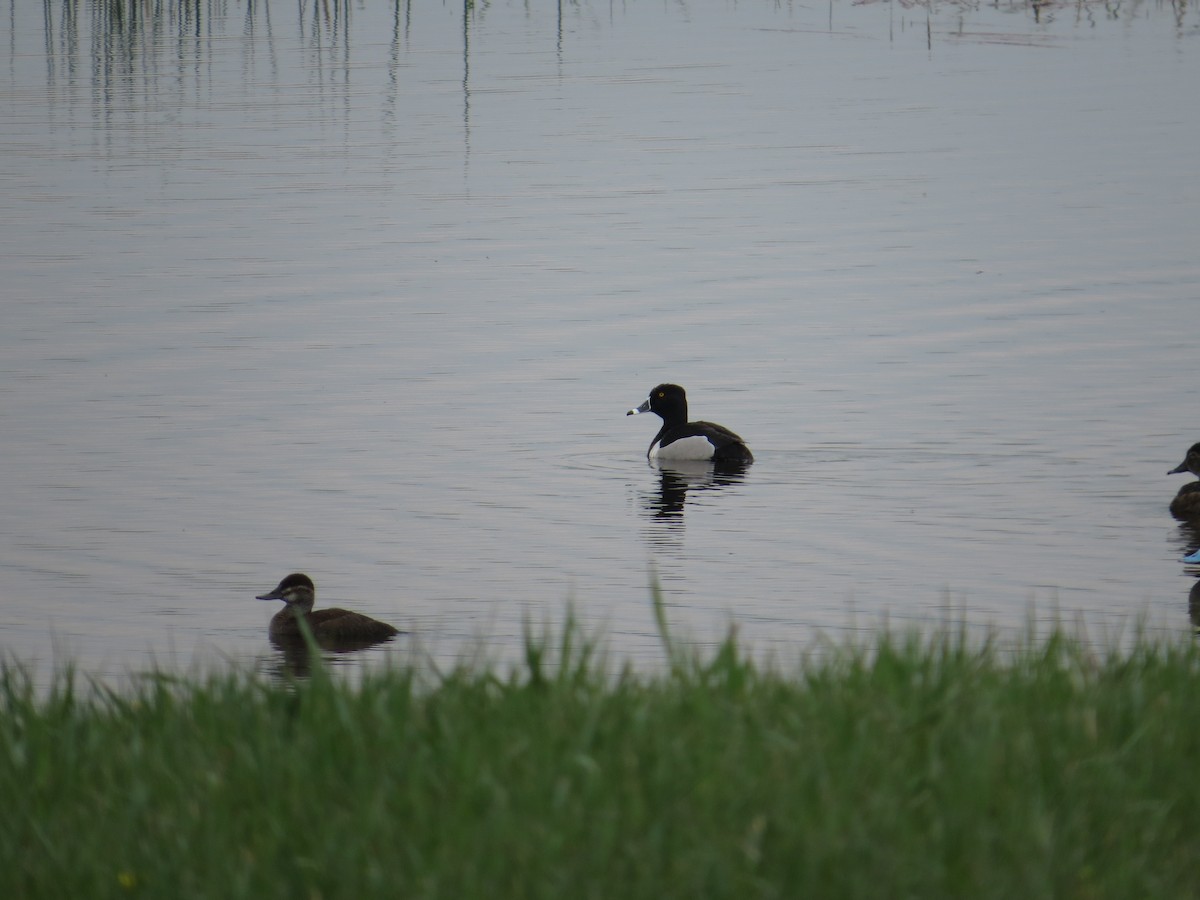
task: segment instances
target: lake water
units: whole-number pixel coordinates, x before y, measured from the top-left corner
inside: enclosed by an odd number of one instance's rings
[[[1182,3],[961,4],[617,3],[251,2],[144,3],[7,0],[0,18],[0,451],[6,482],[0,517],[0,653],[26,662],[41,682],[66,661],[102,680],[147,668],[283,667],[265,634],[276,605],[254,600],[291,570],[313,576],[320,605],[348,605],[413,633],[354,660],[516,658],[525,625],[561,622],[568,608],[621,661],[652,669],[663,662],[648,587],[658,577],[674,632],[706,646],[734,626],[749,649],[780,660],[887,627],[935,629],[949,622],[1013,633],[1057,618],[1105,642],[1141,629],[1186,637],[1193,575],[1178,561],[1200,538],[1166,511],[1184,476],[1165,476],[1200,435],[1189,410],[1199,304],[1200,11]],[[741,432],[758,459],[741,477],[657,470],[644,457],[659,420],[623,415],[662,380],[686,386],[693,414]]]

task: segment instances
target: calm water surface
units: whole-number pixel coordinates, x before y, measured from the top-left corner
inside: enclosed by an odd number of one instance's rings
[[[561,622],[568,603],[620,660],[660,665],[648,584],[657,572],[675,630],[705,644],[735,626],[754,651],[782,659],[886,625],[933,628],[950,621],[1011,631],[1059,617],[1106,641],[1138,627],[1184,637],[1192,577],[1177,560],[1200,541],[1165,509],[1184,477],[1164,475],[1200,436],[1189,411],[1198,295],[1200,12],[1172,4],[966,5],[711,3],[444,4],[167,2],[155,17],[140,3],[5,1],[0,49],[0,447],[6,494],[0,513],[0,652],[29,662],[40,680],[68,660],[101,679],[149,667],[286,666],[265,638],[274,605],[253,600],[293,569],[315,578],[319,604],[349,605],[414,633],[364,659],[453,661],[474,648],[499,661],[515,657],[524,623]],[[665,379],[688,387],[694,414],[740,431],[758,458],[740,478],[654,469],[643,457],[658,420],[623,415]]]

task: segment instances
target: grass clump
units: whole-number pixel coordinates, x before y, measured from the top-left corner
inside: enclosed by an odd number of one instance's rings
[[[1136,897],[1200,895],[1195,848],[1200,829],[1200,722],[1192,710],[1200,687],[1200,655],[1192,646],[1139,644],[1130,652],[1098,656],[1059,633],[1008,651],[953,635],[924,638],[883,634],[868,648],[835,648],[786,673],[743,657],[732,637],[708,660],[670,646],[671,671],[655,677],[607,672],[594,648],[570,625],[555,645],[530,635],[524,666],[505,675],[467,666],[432,679],[407,669],[368,674],[352,687],[322,673],[288,688],[236,673],[188,680],[156,675],[126,694],[82,689],[69,671],[40,696],[17,666],[0,669],[0,890],[5,897],[119,896],[500,898],[721,897]]]

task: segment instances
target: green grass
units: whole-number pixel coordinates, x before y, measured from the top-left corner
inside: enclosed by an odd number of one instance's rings
[[[606,671],[594,647],[569,626],[553,643],[530,637],[523,667],[503,675],[469,666],[436,677],[407,670],[367,674],[352,686],[321,672],[289,688],[242,674],[178,679],[158,674],[125,694],[85,687],[68,671],[41,693],[18,666],[0,668],[0,897],[123,897],[684,898],[1179,897],[1200,895],[1200,653],[1192,646],[1139,643],[1131,650],[1100,656],[1058,633],[1008,650],[950,634],[930,638],[884,635],[868,648],[831,648],[790,672],[752,663],[729,641],[707,660],[670,645],[671,671],[656,677]]]

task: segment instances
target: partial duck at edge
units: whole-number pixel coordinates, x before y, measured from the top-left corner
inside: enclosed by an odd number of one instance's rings
[[[1183,521],[1190,521],[1200,519],[1200,480],[1184,484],[1170,503],[1169,510],[1176,519]],[[1200,442],[1190,447],[1182,463],[1166,474],[1176,474],[1189,472],[1200,476]]]

